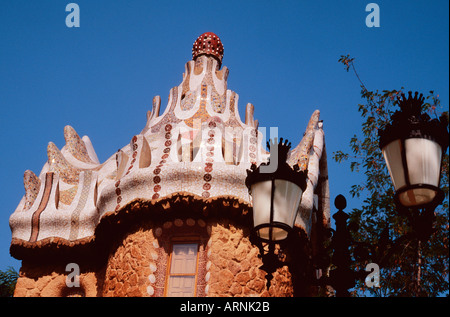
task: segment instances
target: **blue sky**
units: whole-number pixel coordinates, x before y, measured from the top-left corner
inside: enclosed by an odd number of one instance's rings
[[[380,7],[380,28],[368,28],[365,23],[368,0],[310,1],[137,1],[76,0],[80,10],[80,28],[68,28],[65,23],[67,1],[58,0],[0,0],[0,142],[2,149],[0,156],[0,271],[10,265],[19,270],[21,262],[10,257],[9,248],[11,237],[8,221],[24,193],[23,174],[28,168],[38,174],[47,159],[46,150],[48,142],[52,141],[60,148],[64,147],[63,127],[70,124],[81,135],[89,136],[102,163],[143,129],[154,95],[160,95],[165,108],[170,87],[179,86],[186,61],[191,59],[192,44],[202,32],[212,31],[220,37],[225,47],[223,64],[230,69],[228,88],[238,93],[241,117],[248,102],[255,105],[255,116],[263,127],[278,127],[280,136],[287,138],[295,145],[299,142],[313,111],[319,109],[323,120],[328,154],[331,198],[341,193],[347,196],[349,209],[362,203],[357,199],[351,199],[348,193],[352,184],[359,183],[364,176],[350,172],[347,165],[334,163],[331,159],[333,151],[348,150],[349,138],[359,133],[361,121],[356,105],[361,102],[359,82],[338,63],[339,56],[349,54],[355,58],[356,67],[369,90],[404,89],[427,93],[432,90],[439,94],[444,110],[449,108],[449,4],[448,0],[418,1],[375,1]]]

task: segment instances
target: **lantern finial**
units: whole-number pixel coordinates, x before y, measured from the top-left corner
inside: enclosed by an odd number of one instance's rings
[[[379,138],[379,145],[381,149],[396,139],[403,139],[415,137],[424,138],[437,141],[442,148],[442,151],[445,152],[448,146],[448,140],[447,121],[442,117],[440,119],[431,119],[427,113],[421,111],[425,99],[421,93],[415,92],[414,96],[410,90],[407,98],[403,92],[398,98],[398,104],[400,109],[393,114],[391,118],[392,122],[384,127],[384,129],[378,130]]]
[[[421,110],[423,103],[425,99],[422,93],[419,95],[417,91],[415,93],[413,98],[412,93],[410,90],[408,93],[408,97],[406,97],[404,93],[400,93],[402,94],[398,97],[398,102],[399,106],[401,109],[403,114],[408,118],[413,117],[418,119],[419,118],[421,114]]]
[[[268,150],[273,149],[276,145],[277,149],[277,150],[273,152],[278,158],[278,162],[286,162],[288,153],[291,147],[291,143],[287,140],[284,140],[284,144],[283,141],[283,137],[282,139],[281,137],[279,142],[277,142],[277,138],[275,138],[273,142],[271,138],[267,143]],[[272,157],[272,152],[269,159],[270,161]]]

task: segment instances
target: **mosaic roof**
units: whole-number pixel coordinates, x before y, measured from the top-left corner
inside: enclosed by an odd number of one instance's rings
[[[247,103],[244,122],[239,116],[238,105],[239,95],[227,88],[228,67],[221,67],[223,48],[220,39],[211,32],[200,36],[194,45],[193,60],[186,62],[182,83],[170,90],[165,112],[160,113],[161,100],[159,96],[154,97],[152,110],[147,112],[147,121],[141,132],[130,137],[130,141],[103,163],[99,162],[89,136],[80,137],[72,127],[66,125],[64,133],[66,143],[60,151],[51,141],[47,149],[48,159],[38,176],[28,169],[24,175],[25,194],[10,219],[12,234],[12,255],[20,258],[16,250],[32,248],[36,245],[57,243],[73,246],[79,243],[88,243],[94,239],[97,228],[105,218],[117,215],[137,201],[146,204],[149,213],[161,202],[167,201],[168,197],[188,197],[206,206],[219,198],[226,204],[230,201],[237,206],[251,208],[251,198],[245,185],[246,171],[252,163],[258,164],[267,160],[268,154],[265,150],[263,136],[258,130],[258,121],[254,119],[254,106]],[[308,187],[304,194],[297,223],[309,232],[311,224],[311,212],[314,202],[314,191],[320,174],[325,175],[327,169],[320,171],[319,162],[323,161],[324,138],[318,110],[312,116],[306,133],[299,145],[291,151],[288,161],[291,165],[298,164],[309,171]],[[211,43],[203,45],[210,37]]]

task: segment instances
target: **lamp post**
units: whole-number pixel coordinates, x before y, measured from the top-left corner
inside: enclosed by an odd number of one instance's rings
[[[414,98],[410,91],[408,98],[403,94],[399,101],[400,111],[396,111],[392,117],[392,122],[379,132],[379,145],[381,149],[396,192],[394,198],[399,213],[405,212],[410,220],[418,242],[425,241],[431,236],[434,217],[434,211],[444,198],[444,192],[439,188],[443,155],[448,147],[448,139],[447,122],[444,117],[432,120],[428,115],[421,112],[424,98],[416,92]],[[272,151],[268,163],[262,163],[258,168],[254,163],[247,172],[246,184],[253,199],[253,226],[252,237],[259,246],[264,263],[262,267],[267,272],[267,283],[269,288],[273,272],[283,263],[279,258],[280,253],[276,254],[275,246],[284,243],[290,238],[301,197],[306,187],[307,171],[300,171],[296,164],[293,169],[285,162],[291,145],[281,139],[276,145],[276,150]],[[336,268],[330,272],[330,276],[323,276],[317,282],[321,285],[333,285],[338,297],[346,297],[350,295],[348,289],[354,286],[355,281],[364,277],[364,272],[353,272],[351,268],[352,255],[349,249],[353,246],[357,250],[361,245],[352,241],[347,224],[348,214],[343,211],[346,206],[345,196],[337,195],[335,205],[338,210],[333,217],[336,222],[336,230],[332,230],[331,248],[334,252],[331,260]],[[277,168],[274,173],[264,173],[260,167],[271,164],[276,160]],[[380,241],[385,241],[388,231],[384,230]],[[405,236],[398,240],[412,239],[412,236]],[[264,244],[268,246],[268,252],[264,248]],[[397,240],[389,243],[396,244]]]
[[[394,245],[406,240],[417,239],[418,251],[418,258],[420,262],[420,246],[422,241],[428,240],[433,230],[434,210],[444,199],[444,192],[439,188],[443,156],[448,146],[448,139],[447,122],[445,118],[431,120],[427,114],[422,113],[424,98],[422,94],[409,92],[407,98],[403,93],[399,101],[400,110],[393,114],[391,123],[379,131],[379,145],[382,151],[395,191],[394,200],[399,213],[405,213],[410,220],[414,235],[406,235],[388,244]],[[338,210],[333,217],[336,221],[336,230],[333,230],[332,247],[333,251],[332,262],[337,268],[330,272],[330,276],[322,279],[319,284],[331,285],[335,288],[337,296],[349,296],[348,289],[352,287],[356,279],[364,278],[363,272],[353,272],[350,268],[351,255],[349,251],[350,245],[358,249],[358,244],[351,240],[348,228],[346,223],[348,216],[343,210],[346,204],[343,195],[337,195],[335,205]],[[420,282],[416,281],[416,293],[420,294]],[[383,234],[387,234],[386,229],[378,241],[386,240]]]
[[[286,162],[288,152],[291,146],[286,139],[284,143],[281,137],[279,143],[267,143],[268,148],[272,149],[268,163],[263,163],[259,166],[252,164],[251,169],[247,171],[246,185],[252,197],[253,205],[253,223],[252,237],[260,249],[264,264],[262,268],[267,272],[267,283],[269,288],[273,272],[281,265],[280,254],[275,254],[275,246],[287,241],[293,229],[295,220],[302,195],[306,187],[307,171],[300,171],[297,164],[292,169]],[[275,164],[276,168],[275,172],[265,172],[262,166],[266,166]],[[264,251],[264,245],[268,245],[268,251]]]
[[[351,257],[349,249],[351,241],[350,234],[347,225],[347,221],[349,217],[347,213],[343,211],[347,205],[345,197],[342,195],[338,195],[335,199],[335,207],[339,210],[332,216],[335,220],[336,229],[333,235],[333,243],[334,250],[332,258],[332,262],[336,267],[336,269],[330,272],[330,276],[327,280],[329,284],[333,286],[336,291],[336,297],[349,297],[350,295],[348,289],[354,285],[357,275],[350,269],[351,261]]]

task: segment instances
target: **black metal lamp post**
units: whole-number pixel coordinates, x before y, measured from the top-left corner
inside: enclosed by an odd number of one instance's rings
[[[253,217],[254,227],[252,233],[252,237],[260,249],[264,264],[262,268],[267,272],[267,283],[269,288],[272,274],[281,264],[279,257],[275,252],[275,246],[284,242],[289,238],[289,235],[293,229],[295,220],[302,195],[306,187],[307,171],[300,171],[297,165],[292,169],[286,162],[288,152],[291,145],[287,140],[283,143],[283,139],[280,137],[280,143],[271,144],[267,144],[271,152],[268,163],[263,163],[259,166],[252,164],[251,169],[247,171],[246,185],[248,188],[253,200]],[[263,168],[273,164],[277,167],[274,172],[269,172]],[[268,245],[268,252],[265,252],[264,245]]]
[[[331,243],[328,249],[333,251],[330,260],[334,267],[331,271],[330,269],[328,276],[322,276],[317,280],[317,284],[322,286],[329,285],[334,288],[336,297],[349,297],[350,295],[348,290],[354,286],[357,280],[364,278],[364,271],[356,272],[351,269],[352,255],[350,251],[350,247],[354,242],[351,237],[347,222],[349,215],[344,210],[347,204],[345,197],[342,195],[337,195],[334,202],[335,206],[338,210],[333,216],[335,220],[335,230],[331,229],[332,235]]]
[[[383,130],[379,130],[379,145],[382,151],[396,192],[394,198],[398,211],[411,210],[408,215],[421,239],[428,239],[432,229],[434,210],[442,201],[444,197],[443,191],[439,188],[440,182],[440,175],[443,155],[448,147],[448,138],[447,123],[444,118],[431,120],[430,116],[420,111],[424,101],[423,95],[415,92],[414,98],[409,91],[408,98],[403,94],[399,101],[400,111],[396,111],[392,117],[392,123],[386,126]]]
[[[354,286],[356,275],[350,268],[351,262],[351,257],[349,249],[351,241],[350,234],[347,227],[347,220],[349,217],[347,213],[343,211],[347,205],[345,197],[342,195],[338,195],[335,199],[335,207],[339,210],[332,216],[335,220],[336,229],[333,235],[334,252],[332,258],[332,262],[336,267],[336,269],[330,272],[330,276],[328,280],[328,283],[333,286],[336,291],[336,297],[346,297],[350,296],[348,289]]]
[[[403,94],[399,101],[400,111],[396,111],[392,117],[392,123],[386,126],[383,130],[379,130],[379,145],[382,151],[396,192],[394,198],[399,213],[405,212],[411,222],[415,236],[403,236],[400,240],[415,238],[420,242],[429,239],[433,229],[434,211],[444,198],[444,192],[439,188],[443,155],[448,147],[449,135],[447,128],[448,123],[445,117],[431,120],[429,116],[421,112],[424,99],[423,95],[416,92],[414,96],[409,91],[408,98]],[[349,296],[348,289],[354,286],[355,281],[363,277],[363,272],[354,272],[350,269],[351,255],[348,247],[356,243],[351,241],[350,234],[346,223],[348,216],[343,210],[347,204],[343,195],[337,195],[335,205],[338,210],[333,217],[336,222],[336,230],[332,230],[333,234],[331,246],[333,250],[332,262],[336,268],[330,272],[330,276],[322,278],[318,283],[324,285],[332,285],[336,291],[337,296]],[[395,244],[397,240],[389,243]]]
[[[407,99],[403,93],[399,101],[400,111],[396,111],[392,117],[392,122],[379,132],[379,145],[382,151],[396,192],[394,198],[397,208],[401,212],[408,211],[407,216],[412,222],[413,229],[419,242],[427,240],[431,234],[435,208],[444,200],[444,192],[439,188],[442,160],[449,143],[447,127],[448,123],[444,118],[431,120],[427,114],[420,113],[424,98],[416,92],[414,98],[410,91]],[[291,145],[281,139],[275,150],[271,152],[269,163],[263,163],[258,167],[253,164],[247,172],[246,184],[253,199],[253,207],[254,225],[252,237],[259,246],[264,264],[262,268],[267,272],[267,282],[269,287],[273,272],[283,264],[275,250],[275,246],[286,241],[293,230],[295,219],[302,194],[306,188],[307,171],[300,171],[297,165],[292,168],[285,162]],[[347,225],[348,214],[343,211],[346,206],[345,196],[337,195],[335,205],[338,210],[333,217],[336,222],[336,230],[332,230],[333,236],[331,243],[333,255],[331,260],[335,267],[328,276],[320,277],[319,284],[333,286],[338,297],[346,297],[350,295],[348,289],[354,286],[356,280],[363,277],[364,272],[354,272],[351,268],[350,246],[354,246]],[[261,168],[273,163],[278,164],[275,172],[265,173]],[[263,247],[268,244],[268,253]]]

